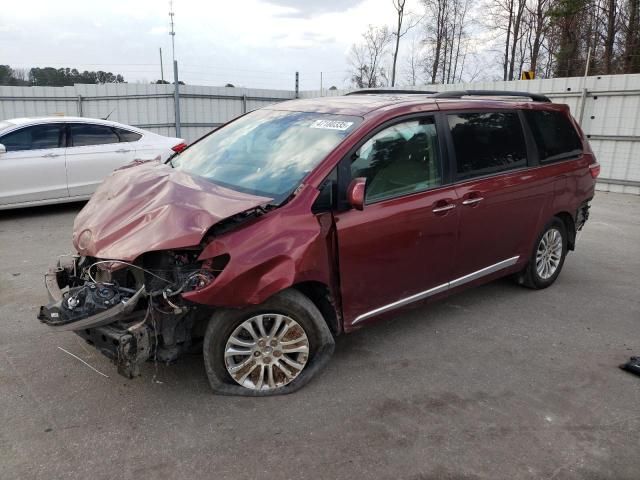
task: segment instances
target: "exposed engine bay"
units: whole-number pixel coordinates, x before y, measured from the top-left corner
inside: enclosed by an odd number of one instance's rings
[[[168,363],[175,361],[181,354],[191,349],[198,340],[198,322],[204,322],[210,313],[206,308],[184,300],[181,293],[199,290],[210,284],[228,261],[228,255],[203,262],[198,261],[199,249],[145,253],[133,263],[116,260],[102,260],[90,257],[72,256],[60,257],[58,264],[45,275],[45,281],[52,303],[40,308],[38,319],[55,330],[75,332],[113,361],[117,365],[119,373],[129,378],[140,375],[140,365],[149,360]]]

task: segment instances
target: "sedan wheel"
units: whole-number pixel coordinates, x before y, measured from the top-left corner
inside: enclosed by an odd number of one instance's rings
[[[305,331],[301,325],[293,319],[285,315],[268,313],[254,316],[241,323],[232,333],[227,340],[224,352],[225,364],[228,373],[240,386],[255,390],[272,390],[283,386],[297,378],[306,366],[310,349],[309,341]]]

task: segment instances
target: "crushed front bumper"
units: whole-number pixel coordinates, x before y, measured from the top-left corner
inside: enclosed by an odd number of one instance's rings
[[[81,286],[75,286],[63,291],[68,285],[69,278],[77,277],[76,266],[77,257],[70,257],[70,262],[61,257],[56,265],[50,268],[45,275],[45,284],[51,303],[40,307],[38,319],[50,328],[57,331],[73,331],[111,360],[117,367],[118,373],[128,378],[140,375],[140,366],[149,359],[152,353],[152,339],[155,338],[150,327],[146,325],[146,309],[135,309],[141,299],[146,296],[144,286],[137,291],[121,288],[114,285],[88,282]]]
[[[133,266],[154,278],[135,277],[130,270],[124,269],[106,273],[102,271],[91,275],[91,267],[100,262],[88,257],[71,256],[69,261],[60,261],[45,274],[45,284],[52,303],[41,307],[37,318],[50,329],[58,331],[73,331],[109,358],[117,365],[119,373],[129,378],[139,375],[141,365],[150,358],[165,363],[173,362],[182,354],[192,348],[195,323],[204,324],[210,314],[209,310],[186,302],[179,296],[183,288],[190,285],[192,279],[203,281],[205,273],[189,271],[180,276],[179,269],[173,283],[158,289],[156,278],[163,279],[152,271]],[[166,268],[158,261],[157,272],[167,272]],[[196,333],[198,339],[202,336],[200,328]]]
[[[149,359],[152,352],[151,331],[142,321],[127,328],[123,328],[116,324],[109,325],[81,330],[75,332],[113,362],[117,367],[118,373],[128,378],[133,378],[140,375],[140,366]]]

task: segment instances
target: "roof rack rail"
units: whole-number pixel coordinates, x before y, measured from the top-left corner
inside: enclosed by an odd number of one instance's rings
[[[430,94],[434,94],[438,92],[432,91],[419,90],[403,89],[363,89],[359,90],[355,90],[344,95],[349,95],[388,94],[417,94],[421,95]]]
[[[528,92],[514,91],[479,90],[463,90],[461,91],[447,91],[436,93],[432,98],[452,98],[450,99],[460,98],[466,96],[474,96],[515,97],[525,97],[530,99],[535,102],[552,102],[547,96]]]

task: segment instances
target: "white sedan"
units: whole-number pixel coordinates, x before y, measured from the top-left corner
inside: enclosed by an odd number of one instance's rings
[[[77,117],[44,117],[40,118],[25,118],[0,121],[0,210],[5,209],[82,200],[88,199],[105,177],[114,170],[136,159],[149,160],[159,157],[164,161],[187,146],[183,139],[166,137],[134,127],[109,121]]]

